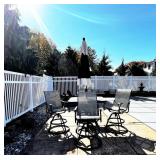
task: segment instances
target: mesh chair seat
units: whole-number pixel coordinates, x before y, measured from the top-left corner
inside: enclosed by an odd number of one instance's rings
[[[113,113],[114,111],[117,112],[122,113],[126,112],[126,109],[124,108],[119,108],[119,106],[112,106],[112,108],[110,109]]]
[[[99,120],[100,118],[100,116],[76,116],[76,119],[79,120]]]

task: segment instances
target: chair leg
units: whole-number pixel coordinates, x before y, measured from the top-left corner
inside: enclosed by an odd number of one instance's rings
[[[97,128],[99,133],[100,133],[102,137],[104,137],[103,133],[102,133],[97,121],[95,121],[95,124]]]
[[[119,113],[115,112],[111,113],[111,114],[108,119],[106,124],[106,128],[110,130],[109,131],[114,133],[115,135],[119,134],[123,134],[122,135],[128,132],[128,129],[124,126],[123,125],[124,121],[125,123],[124,119],[121,118]]]
[[[67,120],[63,118],[62,117],[59,113],[55,113],[57,114],[54,114],[50,123],[50,126],[48,130],[49,133],[55,135],[65,134],[66,136],[67,132],[71,131],[70,130],[68,126],[66,126],[66,124]]]
[[[76,133],[78,134],[77,141],[75,145],[79,148],[83,150],[90,150],[95,149],[100,147],[102,143],[99,137],[98,136],[97,130],[96,129],[94,125],[93,126],[93,122],[83,122],[81,126],[79,125],[77,126]],[[93,138],[96,143],[97,144],[92,146],[91,144],[87,146],[81,141],[85,138],[89,139],[90,143]]]

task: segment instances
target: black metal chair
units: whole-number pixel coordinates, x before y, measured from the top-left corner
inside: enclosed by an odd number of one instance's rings
[[[63,118],[61,114],[65,112],[66,111],[64,106],[67,102],[68,101],[63,101],[60,99],[60,95],[58,91],[44,91],[45,99],[46,99],[47,107],[46,109],[47,113],[52,119],[50,123],[50,125],[48,131],[50,133],[54,135],[64,134],[66,135],[70,130],[68,126],[66,126],[66,124],[67,120]]]
[[[78,135],[77,141],[76,144],[77,147],[82,149],[85,150],[89,150],[98,148],[101,144],[101,141],[99,137],[98,136],[99,133],[101,133],[98,124],[98,120],[101,120],[101,110],[98,109],[97,104],[96,93],[92,91],[93,92],[88,91],[88,92],[83,91],[79,91],[78,100],[78,105],[76,109],[75,110],[75,122],[77,123],[77,127],[76,132]],[[84,144],[83,141],[84,138],[88,138],[91,143],[88,145]],[[96,143],[93,143],[94,142]]]
[[[117,89],[115,97],[113,104],[111,108],[107,108],[107,105],[106,107],[111,113],[107,121],[106,127],[108,131],[109,131],[115,134],[115,135],[119,134],[123,134],[122,135],[128,132],[128,129],[123,125],[125,122],[126,121],[119,116],[124,113],[128,113],[129,112],[130,98],[131,90],[129,89]]]

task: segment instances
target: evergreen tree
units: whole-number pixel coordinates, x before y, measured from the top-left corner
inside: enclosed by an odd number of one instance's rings
[[[110,62],[108,54],[106,57],[105,52],[104,54],[100,62],[99,61],[98,70],[98,74],[102,76],[109,76],[113,75],[112,71],[109,70],[112,69],[111,65],[110,64],[111,60]]]
[[[76,50],[71,48],[72,47],[68,46],[64,53],[61,56],[58,66],[60,75],[69,76],[77,76],[78,74],[78,55]]]
[[[61,54],[57,49],[54,49],[53,51],[48,58],[47,65],[46,63],[46,68],[45,68],[47,72],[46,73],[47,75],[52,76],[59,76],[60,75],[58,67],[59,62]]]
[[[122,76],[125,76],[126,72],[126,68],[124,64],[124,59],[123,59],[121,65],[116,69],[116,73],[117,71],[118,75]]]
[[[89,64],[91,68],[91,75],[93,75],[97,74],[98,67],[97,69],[98,66],[96,52],[95,50],[88,46],[88,52]]]

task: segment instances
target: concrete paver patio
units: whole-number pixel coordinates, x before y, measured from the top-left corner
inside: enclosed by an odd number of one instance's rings
[[[100,148],[89,151],[84,151],[79,149],[75,146],[75,142],[77,135],[75,131],[76,127],[76,124],[74,120],[74,112],[73,110],[65,112],[63,115],[67,120],[67,124],[70,128],[70,132],[72,135],[68,140],[63,136],[53,136],[47,132],[51,118],[47,121],[45,125],[39,132],[35,137],[33,141],[27,149],[25,154],[34,155],[65,155],[63,154],[72,155],[84,155],[89,154],[104,155],[108,155],[123,154],[127,155],[142,154],[140,155],[149,154],[156,154],[155,150],[156,138],[156,134],[154,126],[155,126],[155,99],[143,99],[143,101],[137,98],[138,99],[131,99],[130,111],[129,114],[123,114],[122,116],[125,120],[125,125],[129,131],[126,135],[122,136],[117,136],[104,130],[104,127],[107,121],[108,116],[110,114],[108,110],[104,109],[102,113],[102,120],[99,124],[101,129],[104,136],[99,135],[102,141],[102,145]],[[107,102],[112,102],[113,98],[109,98]]]
[[[135,118],[141,122],[145,123],[147,125],[153,129],[156,130],[156,98],[154,97],[137,97],[139,96],[131,98],[130,102],[129,115],[133,116]],[[107,101],[111,103],[113,102],[114,98],[107,98]]]

